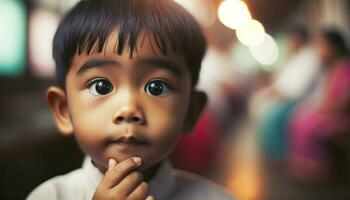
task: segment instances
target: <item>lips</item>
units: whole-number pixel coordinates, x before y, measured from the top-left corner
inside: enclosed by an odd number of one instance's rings
[[[150,144],[146,138],[139,136],[138,138],[132,135],[130,136],[121,136],[115,139],[111,139],[106,142],[107,146],[116,147],[121,151],[124,152],[128,152],[132,151],[133,152],[138,149],[148,146]]]
[[[141,145],[147,145],[149,144],[147,140],[141,138],[137,138],[132,136],[127,137],[123,136],[114,141],[112,142],[114,143],[122,145],[138,146]]]

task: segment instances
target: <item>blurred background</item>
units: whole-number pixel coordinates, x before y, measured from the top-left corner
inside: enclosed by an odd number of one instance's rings
[[[182,138],[171,158],[176,168],[188,170],[206,177],[224,186],[240,200],[339,199],[350,199],[350,63],[349,59],[350,19],[350,0],[175,0],[194,15],[202,26],[208,41],[209,47],[203,63],[198,88],[207,92],[209,103],[192,134]],[[63,14],[75,4],[78,0],[0,0],[0,172],[0,199],[23,199],[34,187],[53,176],[66,173],[81,166],[83,155],[73,139],[60,136],[55,127],[45,99],[45,89],[54,82],[54,65],[51,54],[53,35]]]

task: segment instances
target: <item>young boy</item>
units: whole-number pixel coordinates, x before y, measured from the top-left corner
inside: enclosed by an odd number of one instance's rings
[[[85,160],[82,168],[65,175],[56,177],[42,184],[29,195],[28,200],[44,200],[86,199],[103,200],[107,199],[160,200],[231,199],[230,195],[217,186],[188,173],[172,170],[167,157],[177,143],[181,134],[190,132],[206,102],[206,95],[193,89],[197,82],[202,59],[205,53],[206,45],[205,39],[197,23],[186,11],[171,0],[82,0],[64,17],[55,35],[53,45],[53,55],[56,63],[58,86],[50,87],[47,92],[47,98],[53,113],[57,127],[63,135],[74,135],[80,147],[88,156]]]

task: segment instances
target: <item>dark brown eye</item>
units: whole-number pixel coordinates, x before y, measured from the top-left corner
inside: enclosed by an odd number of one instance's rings
[[[155,81],[151,81],[146,84],[145,88],[145,92],[153,96],[164,96],[168,93],[169,89],[167,83],[163,82],[165,81],[156,80]]]
[[[102,95],[106,95],[113,91],[113,86],[110,81],[103,79],[98,79],[93,81],[92,81],[89,86],[89,90],[91,94],[98,96]]]

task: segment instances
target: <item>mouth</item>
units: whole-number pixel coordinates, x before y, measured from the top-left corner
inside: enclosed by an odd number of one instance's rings
[[[135,136],[131,136],[125,137],[127,136],[122,136],[115,140],[110,141],[109,144],[117,145],[118,146],[123,149],[134,148],[141,147],[149,145],[149,143],[146,139],[134,137]]]

